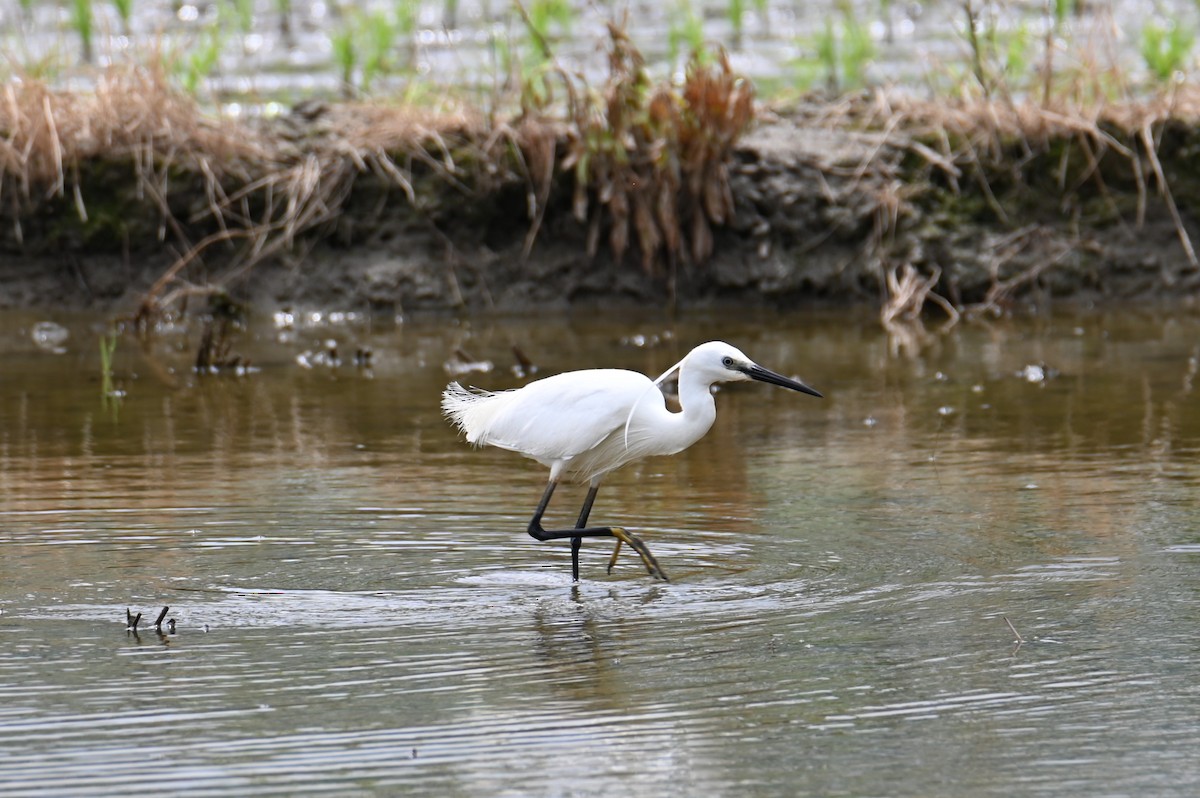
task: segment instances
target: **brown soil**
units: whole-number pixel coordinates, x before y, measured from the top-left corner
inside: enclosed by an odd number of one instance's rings
[[[175,180],[171,215],[133,201],[132,169],[97,153],[82,167],[92,186],[81,199],[68,189],[56,196],[18,204],[11,185],[0,209],[0,307],[93,308],[130,314],[167,270],[185,260],[174,286],[213,286],[260,309],[286,305],[405,312],[421,310],[521,311],[601,304],[656,306],[781,305],[814,301],[892,303],[894,313],[919,312],[931,296],[953,309],[1004,311],[1015,303],[1049,297],[1092,299],[1177,297],[1200,289],[1200,272],[1187,248],[1200,232],[1194,210],[1200,202],[1200,175],[1191,154],[1200,141],[1191,125],[1169,122],[1156,125],[1153,151],[1139,150],[1139,138],[1110,132],[1095,123],[1046,132],[987,130],[990,152],[974,146],[938,146],[951,140],[935,120],[883,127],[816,107],[764,119],[736,145],[727,177],[736,213],[723,225],[714,225],[712,256],[701,263],[682,255],[648,269],[634,250],[617,260],[607,246],[588,256],[589,228],[572,214],[572,189],[563,173],[548,184],[536,237],[526,256],[530,227],[530,176],[503,170],[472,186],[440,182],[409,163],[414,196],[386,170],[362,163],[344,183],[341,205],[253,263],[231,237],[188,259],[165,218],[184,220],[186,239],[196,243],[218,227],[212,218],[186,227],[213,198],[200,179],[187,196],[189,164]],[[280,121],[291,128],[328,124],[328,115],[305,113]],[[288,141],[306,141],[313,131],[289,129]],[[105,218],[106,193],[123,196]],[[81,200],[89,209],[86,226],[77,220]],[[238,176],[238,169],[217,161],[224,174]]]

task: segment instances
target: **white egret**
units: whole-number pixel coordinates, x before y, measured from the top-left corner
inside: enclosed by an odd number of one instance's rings
[[[571,538],[573,579],[578,580],[578,553],[583,537],[614,537],[618,542],[608,565],[610,572],[623,542],[635,549],[652,576],[666,580],[666,576],[644,543],[620,527],[587,527],[587,523],[602,477],[625,464],[648,456],[674,454],[692,445],[706,433],[715,421],[715,403],[711,390],[713,383],[756,379],[819,397],[821,393],[800,382],[759,366],[733,346],[716,340],[698,346],[654,382],[639,372],[617,369],[591,369],[567,372],[533,381],[518,389],[496,392],[465,388],[452,381],[441,395],[443,412],[475,446],[489,445],[518,452],[550,468],[549,483],[526,531],[538,541]],[[589,490],[574,529],[544,530],[540,521],[560,480],[589,484]],[[680,412],[670,411],[659,385],[677,369]]]

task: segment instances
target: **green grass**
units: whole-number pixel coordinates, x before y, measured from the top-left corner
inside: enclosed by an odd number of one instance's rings
[[[866,84],[868,67],[877,54],[869,28],[860,22],[854,9],[847,3],[841,3],[837,15],[827,15],[823,28],[801,47],[808,53],[793,63],[793,69],[800,86],[810,87],[822,79],[830,92],[837,93],[858,89]]]
[[[94,34],[94,18],[91,0],[72,0],[70,11],[71,24],[79,36],[82,50],[82,60],[90,65],[94,60],[93,40]]]
[[[673,66],[678,64],[690,54],[702,50],[705,38],[702,16],[697,13],[690,0],[676,0],[676,6],[672,14],[668,37],[668,62]]]
[[[1142,28],[1141,53],[1148,70],[1159,80],[1165,82],[1171,81],[1177,75],[1185,72],[1190,60],[1195,41],[1194,33],[1185,27],[1178,21],[1170,21],[1165,25],[1152,20]]]

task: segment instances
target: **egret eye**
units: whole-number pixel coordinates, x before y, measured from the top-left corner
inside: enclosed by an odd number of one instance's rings
[[[732,358],[727,356],[722,359],[722,363],[724,367],[728,368],[732,367],[734,362]]]

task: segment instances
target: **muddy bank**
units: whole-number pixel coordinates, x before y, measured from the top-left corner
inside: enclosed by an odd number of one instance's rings
[[[146,160],[100,152],[59,169],[59,187],[33,184],[22,195],[10,176],[0,216],[0,306],[85,307],[131,314],[149,293],[175,303],[216,290],[257,307],[310,306],[389,312],[563,309],[574,305],[706,307],[725,304],[782,306],[813,301],[889,305],[894,315],[1006,309],[1031,298],[1107,299],[1177,297],[1200,288],[1200,276],[1189,243],[1199,237],[1200,171],[1192,155],[1200,141],[1193,124],[1171,118],[1154,122],[1147,139],[1106,122],[1029,126],[1028,120],[964,129],[954,120],[900,113],[891,124],[818,105],[782,114],[765,114],[730,150],[725,172],[733,213],[710,223],[711,253],[699,258],[690,236],[706,234],[689,224],[674,251],[661,243],[650,259],[637,245],[636,217],[619,259],[611,246],[619,219],[595,199],[581,222],[572,171],[564,162],[571,131],[547,126],[482,149],[480,130],[454,138],[442,130],[431,147],[428,128],[346,155],[338,170],[323,168],[306,149],[348,126],[367,131],[379,119],[351,109],[305,109],[254,132],[256,148],[287,142],[272,158],[291,170],[266,200],[261,176],[241,151],[204,162],[177,159],[160,168],[162,193],[147,192]],[[297,203],[297,184],[308,191],[309,223],[287,227],[287,216],[266,205]],[[555,169],[539,173],[530,146],[550,152]],[[256,233],[243,235],[235,229],[239,214]],[[208,213],[216,205],[236,212]]]

